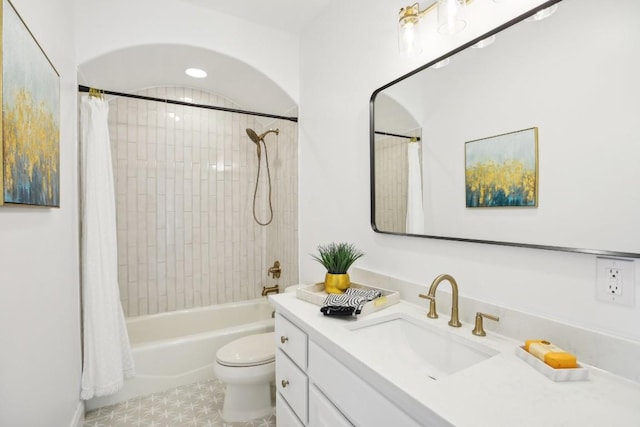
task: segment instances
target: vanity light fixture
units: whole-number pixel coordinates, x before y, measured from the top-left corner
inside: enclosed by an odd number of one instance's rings
[[[191,77],[196,78],[204,78],[208,76],[207,72],[201,69],[197,68],[187,68],[184,73]]]
[[[474,0],[437,0],[421,11],[418,2],[400,9],[398,22],[399,26],[398,30],[399,45],[399,49],[401,53],[409,56],[417,54],[422,51],[419,27],[419,22],[422,17],[437,8],[438,18],[438,33],[445,35],[450,35],[462,31],[466,26],[466,21],[464,15],[465,7]]]

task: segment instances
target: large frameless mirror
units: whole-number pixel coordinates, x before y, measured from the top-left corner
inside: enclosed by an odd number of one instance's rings
[[[548,1],[533,11],[376,90],[371,97],[371,222],[376,232],[640,258],[640,191],[636,187],[640,181],[640,131],[635,128],[640,112],[640,29],[635,18],[640,15],[640,1],[620,0],[610,5],[594,0]],[[531,19],[534,12],[554,5],[555,13],[543,20]],[[482,49],[472,45],[493,35],[496,41]],[[438,68],[444,60],[450,64]]]

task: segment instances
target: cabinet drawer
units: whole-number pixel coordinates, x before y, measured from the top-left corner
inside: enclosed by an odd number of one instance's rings
[[[319,389],[312,384],[309,388],[309,427],[352,427],[352,425],[327,398]],[[278,418],[278,427],[280,427],[279,422]]]
[[[310,379],[353,424],[359,426],[392,426],[417,427],[421,425],[414,420],[380,393],[313,342],[309,346],[309,368],[308,372]],[[444,425],[443,421],[435,422],[426,419],[424,425]]]
[[[276,393],[276,411],[277,427],[304,427],[287,403],[280,393]]]
[[[288,320],[278,313],[275,320],[275,335],[277,346],[289,356],[302,370],[306,370],[307,366],[307,334],[301,330]]]
[[[297,367],[287,356],[282,350],[278,350],[276,356],[276,384],[277,390],[286,401],[301,421],[306,425],[308,417],[308,380],[306,374]]]

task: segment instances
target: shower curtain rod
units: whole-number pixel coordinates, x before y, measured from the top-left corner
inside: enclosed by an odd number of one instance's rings
[[[298,117],[293,117],[283,116],[257,112],[223,107],[201,104],[192,103],[181,101],[167,99],[163,99],[152,97],[119,92],[93,88],[79,84],[78,88],[79,92],[84,92],[88,93],[92,89],[96,90],[106,95],[112,95],[136,99],[160,102],[169,104],[200,108],[236,113],[269,118],[280,119],[298,123]]]
[[[374,133],[379,135],[390,136],[408,139],[414,138],[417,140],[415,141],[420,141],[422,139],[419,137],[410,136],[398,134],[385,132],[379,131],[374,131]]]

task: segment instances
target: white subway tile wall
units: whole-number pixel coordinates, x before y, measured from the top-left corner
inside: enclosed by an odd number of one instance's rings
[[[249,299],[260,297],[261,287],[278,283],[282,287],[296,283],[298,276],[297,251],[297,123],[279,119],[265,126],[264,120],[248,115],[120,97],[111,98],[109,121],[116,192],[119,282],[121,299],[126,316],[136,316]],[[258,166],[255,145],[247,136],[245,129],[250,127],[259,133],[270,126],[280,128],[280,135],[270,134],[265,138],[269,152],[274,219],[268,227],[261,227],[254,222],[252,211],[255,182]],[[155,88],[141,91],[136,94],[241,109],[225,98],[197,90],[182,88]],[[266,168],[263,155],[261,177],[256,203],[258,218],[263,219],[268,213]],[[267,270],[277,258],[281,263],[284,272],[279,280],[267,277]]]
[[[404,233],[406,230],[407,186],[408,165],[407,154],[408,142],[406,138],[390,136],[376,136],[375,145],[375,222],[378,230]]]

